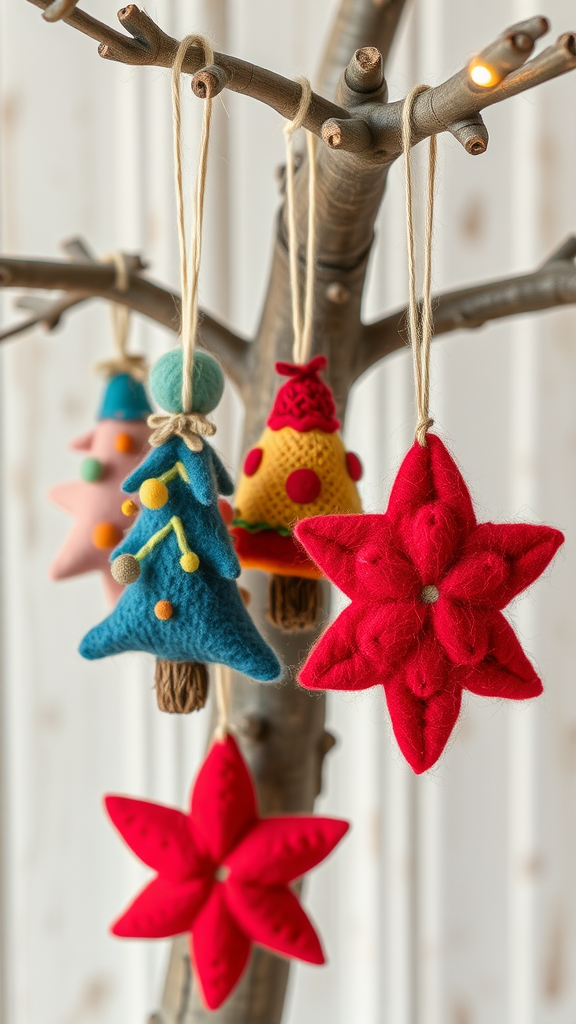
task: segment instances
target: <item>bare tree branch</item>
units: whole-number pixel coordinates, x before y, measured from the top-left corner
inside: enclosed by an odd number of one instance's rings
[[[546,18],[533,18],[513,26],[482,52],[491,59],[495,73],[489,84],[480,87],[471,79],[469,67],[464,68],[446,82],[421,94],[415,101],[413,110],[414,144],[432,134],[447,131],[477,116],[486,107],[576,68],[576,35],[567,32],[533,60],[525,63],[533,49],[535,40],[549,29]],[[322,138],[332,148],[361,155],[363,162],[388,165],[402,152],[401,132],[403,100],[388,104],[384,90],[372,101],[350,110],[350,103],[339,106],[314,92],[303,126]],[[63,21],[99,41],[99,53],[104,58],[128,64],[171,67],[179,42],[168,35],[146,14],[132,3],[118,13],[119,20],[130,36],[117,31],[75,8]],[[214,65],[222,71],[228,88],[263,102],[288,119],[295,118],[301,98],[301,86],[296,82],[253,64],[225,54],[214,53]],[[183,71],[194,75],[205,67],[202,47],[192,47],[182,66]],[[457,131],[452,131],[472,155],[484,152],[487,143],[477,134],[464,142]],[[28,0],[44,10],[52,0]]]
[[[534,273],[493,281],[444,294],[434,299],[434,337],[460,329],[477,328],[490,321],[511,316],[554,308],[563,305],[576,303],[576,236],[572,236]],[[377,322],[366,326],[357,349],[355,365],[355,379],[385,356],[406,346],[407,309],[403,309]]]
[[[42,323],[50,329],[56,326],[65,311],[89,298],[97,297],[122,304],[175,331],[179,331],[180,297],[137,273],[130,273],[129,288],[120,292],[116,287],[116,267],[106,263],[27,260],[0,257],[0,287],[54,290],[72,293],[58,299],[51,305],[23,323],[7,329],[0,336],[2,340]],[[200,343],[218,357],[226,373],[243,395],[245,395],[248,358],[250,343],[238,336],[207,314],[203,312],[200,330]]]

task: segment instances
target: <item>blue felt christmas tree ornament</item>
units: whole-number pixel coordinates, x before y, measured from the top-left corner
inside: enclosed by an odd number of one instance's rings
[[[201,351],[195,353],[192,380],[193,412],[185,416],[178,402],[182,381],[182,352],[175,349],[157,363],[150,376],[150,389],[155,400],[170,411],[170,415],[150,417],[156,429],[149,442],[155,446],[140,467],[125,480],[122,490],[134,496],[138,492],[141,510],[132,529],[112,554],[112,575],[126,587],[114,611],[83,638],[79,652],[88,659],[96,659],[130,650],[150,651],[159,658],[156,679],[159,703],[166,710],[184,711],[203,704],[201,689],[207,677],[203,662],[223,663],[258,680],[274,680],[282,671],[275,654],[256,629],[244,605],[235,581],[240,573],[240,566],[218,506],[218,495],[232,495],[234,486],[220,459],[203,437],[216,429],[203,416],[217,405],[223,390],[222,370],[213,358]],[[133,500],[124,503],[127,514],[138,512],[138,504]]]

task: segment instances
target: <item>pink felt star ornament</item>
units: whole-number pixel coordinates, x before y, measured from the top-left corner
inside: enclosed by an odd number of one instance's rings
[[[325,960],[319,938],[290,884],[326,858],[349,828],[348,823],[338,819],[298,816],[259,818],[253,782],[235,741],[230,734],[214,742],[193,788],[189,815],[165,806],[119,796],[108,796],[105,803],[111,820],[133,852],[158,873],[111,928],[115,936],[151,938],[166,937],[189,931],[191,962],[207,1008],[216,1009],[226,1000],[245,969],[253,942],[282,955],[321,965]]]
[[[482,696],[521,700],[540,695],[543,685],[501,610],[542,573],[565,538],[559,531],[543,525],[477,523],[469,492],[456,464],[438,436],[427,433],[425,447],[416,441],[405,457],[395,480],[386,514],[336,515],[305,519],[296,525],[295,534],[313,560],[351,601],[316,644],[300,673],[300,682],[309,689],[361,690],[382,683],[398,745],[415,772],[420,773],[431,767],[441,755],[459,715],[463,688]]]
[[[85,453],[86,461],[96,467],[98,474],[92,482],[82,479],[58,484],[51,488],[48,498],[75,518],[73,524],[61,548],[50,566],[49,575],[52,580],[59,580],[94,571],[101,573],[108,604],[115,605],[124,589],[112,576],[110,570],[110,554],[131,524],[122,508],[126,496],[121,491],[121,483],[138,465],[146,450],[150,429],[144,420],[127,420],[101,419],[93,430],[72,442],[70,448]]]

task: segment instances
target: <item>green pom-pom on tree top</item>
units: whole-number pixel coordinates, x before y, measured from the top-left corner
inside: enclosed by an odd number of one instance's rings
[[[168,352],[157,361],[150,373],[149,384],[152,395],[159,407],[169,413],[183,413],[182,392],[183,352],[179,347]],[[197,349],[194,355],[192,389],[193,412],[205,415],[215,409],[222,396],[224,388],[224,377],[218,362],[207,353]]]

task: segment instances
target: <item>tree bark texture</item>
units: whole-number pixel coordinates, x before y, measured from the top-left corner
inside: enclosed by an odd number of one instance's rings
[[[317,150],[317,206],[313,349],[329,357],[328,379],[342,419],[351,385],[372,364],[403,344],[401,312],[365,328],[361,321],[361,303],[374,228],[391,162],[400,155],[403,101],[387,104],[383,64],[393,42],[405,0],[343,0],[322,64],[320,88],[336,101],[314,92],[304,125],[324,140]],[[299,689],[295,677],[308,649],[328,620],[328,586],[323,584],[322,614],[314,628],[294,634],[274,627],[266,618],[268,577],[252,571],[241,580],[251,593],[250,611],[286,666],[282,684],[260,684],[235,673],[230,716],[255,780],[262,813],[310,812],[320,788],[323,758],[334,742],[325,730],[325,697]],[[472,156],[484,152],[489,139],[480,112],[483,108],[576,67],[576,41],[570,32],[526,64],[536,40],[547,28],[546,19],[534,18],[511,28],[484,51],[501,78],[494,88],[479,91],[470,81],[467,68],[417,98],[413,108],[413,143],[439,131],[450,131]],[[246,405],[244,448],[250,448],[261,432],[279,383],[274,367],[276,360],[290,360],[293,342],[285,212],[278,219],[269,284],[257,337],[249,344],[206,315],[202,324],[203,343],[220,357],[226,371],[238,387]],[[263,950],[255,949],[245,976],[225,1006],[212,1014],[203,1007],[192,980],[185,938],[174,941],[162,1007],[150,1020],[167,1024],[281,1024],[289,963]],[[575,246],[569,244],[536,274],[464,290],[442,298],[437,307],[437,333],[486,322],[490,318],[576,300]],[[0,285],[74,290],[79,300],[96,294],[115,299],[175,329],[178,321],[178,298],[133,271],[127,293],[116,292],[113,267],[29,263],[0,259]],[[129,35],[110,28],[68,4],[63,21],[98,40],[102,57],[136,65],[171,66],[177,43],[132,4],[118,15]],[[301,86],[279,75],[224,54],[215,54],[215,69],[203,69],[201,47],[188,54],[183,69],[193,75],[197,95],[227,87],[269,104],[285,117],[294,118],[300,102]],[[304,286],[307,215],[308,166],[304,158],[296,176],[296,209],[300,286]],[[30,0],[45,10],[51,0]]]

